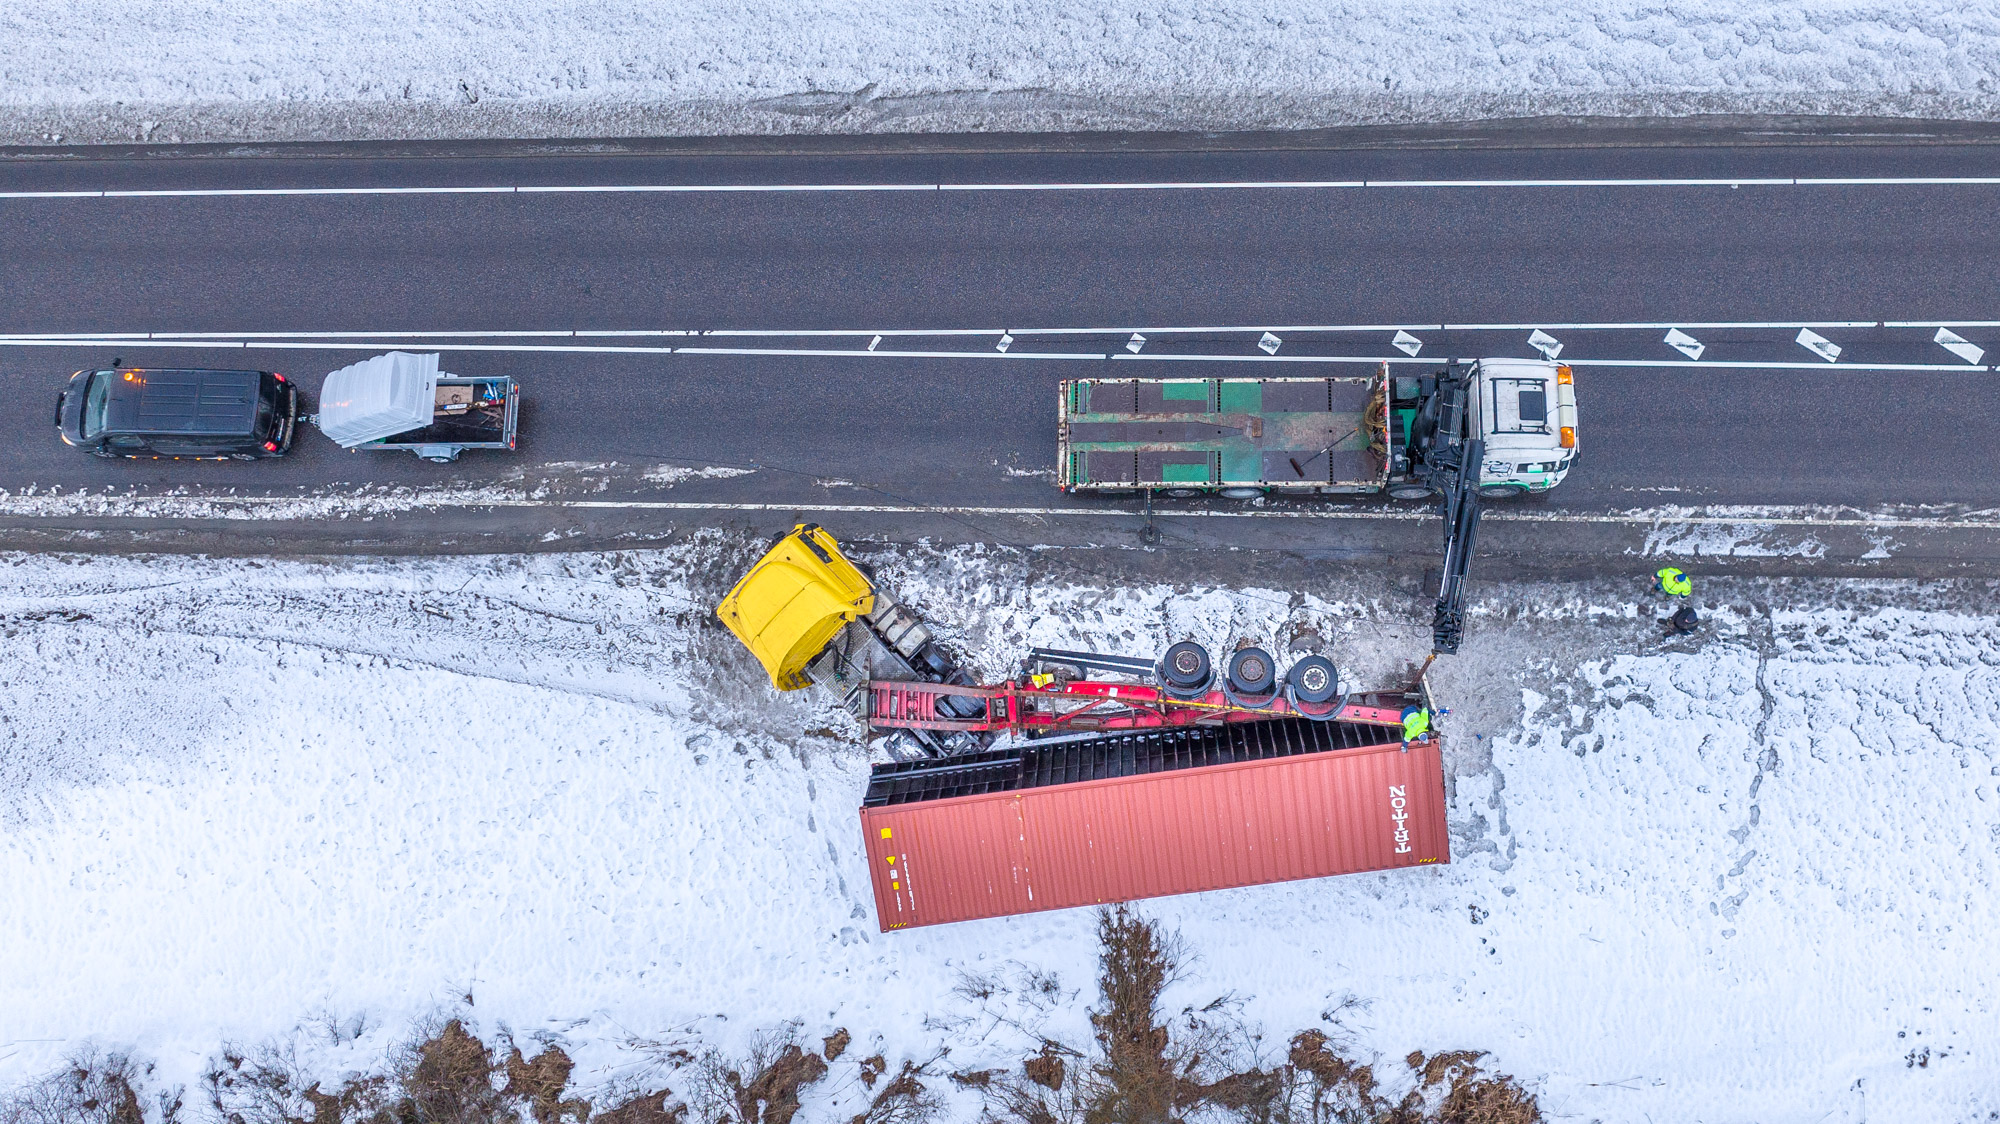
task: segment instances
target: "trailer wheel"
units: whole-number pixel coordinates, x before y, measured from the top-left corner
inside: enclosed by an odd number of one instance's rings
[[[1185,487],[1159,489],[1160,494],[1169,498],[1181,499],[1198,497],[1204,494],[1204,489]]]
[[[1320,705],[1333,701],[1340,693],[1337,669],[1328,658],[1318,655],[1308,655],[1292,665],[1286,676],[1295,696],[1299,701],[1314,705]]]
[[[1389,486],[1386,490],[1386,494],[1392,499],[1405,501],[1426,499],[1433,494],[1431,489],[1426,485],[1411,483],[1402,483]]]
[[[1478,495],[1483,499],[1503,500],[1516,498],[1526,494],[1528,490],[1525,486],[1513,484],[1491,484],[1479,486]]]
[[[1265,494],[1265,489],[1258,487],[1245,487],[1231,487],[1220,489],[1218,494],[1224,498],[1247,501],[1262,498]]]
[[[1238,694],[1249,696],[1264,696],[1273,693],[1276,685],[1276,673],[1275,662],[1269,653],[1259,647],[1247,647],[1239,650],[1232,655],[1228,665],[1227,680],[1232,690]]]
[[[1192,641],[1182,641],[1169,646],[1160,663],[1158,673],[1164,684],[1171,690],[1186,692],[1204,692],[1212,681],[1212,665],[1209,654],[1200,644]]]
[[[427,456],[422,458],[428,463],[437,464],[450,464],[457,458],[450,456]]]

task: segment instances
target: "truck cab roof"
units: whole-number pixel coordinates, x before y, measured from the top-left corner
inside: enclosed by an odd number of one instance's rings
[[[1481,434],[1488,452],[1545,451],[1561,449],[1558,417],[1557,364],[1548,360],[1484,359],[1479,362],[1478,414]]]

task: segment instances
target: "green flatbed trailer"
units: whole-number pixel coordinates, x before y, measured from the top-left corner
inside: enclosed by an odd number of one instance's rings
[[[1391,487],[1386,371],[1367,377],[1202,379],[1082,379],[1062,383],[1059,427],[1058,484],[1067,492],[1129,492],[1152,489],[1176,497],[1212,493],[1246,498],[1272,491],[1288,493],[1375,493]]]

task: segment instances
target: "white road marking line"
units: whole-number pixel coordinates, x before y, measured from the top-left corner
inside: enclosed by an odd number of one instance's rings
[[[1423,345],[1421,340],[1406,330],[1399,329],[1391,341],[1394,346],[1409,356],[1413,357],[1417,356]]]
[[[1798,344],[1819,355],[1828,363],[1836,362],[1842,349],[1825,337],[1809,329],[1802,328],[1795,339]]]
[[[1530,346],[1543,353],[1547,359],[1554,361],[1560,354],[1564,347],[1557,338],[1538,328],[1531,333],[1529,340]]]
[[[0,192],[0,200],[38,201],[258,197],[617,194],[803,194],[933,192],[1077,192],[1396,189],[1657,188],[2000,186],[2000,177],[1872,177],[1412,180],[1308,180],[977,183],[496,185],[30,190]]]
[[[875,352],[882,341],[883,337],[879,334],[873,336],[866,349],[870,352]]]
[[[1699,360],[1705,350],[1705,346],[1692,336],[1677,328],[1669,331],[1664,338],[1663,342],[1686,355],[1692,360]]]
[[[1275,356],[1282,344],[1281,338],[1266,330],[1259,339],[1257,346],[1268,355]]]
[[[147,496],[78,493],[67,495],[19,496],[0,494],[0,518],[204,518],[174,514],[175,507],[247,508],[346,501],[374,508],[392,506],[397,510],[438,509],[505,509],[774,512],[918,515],[929,514],[1099,519],[1144,519],[1144,511],[1085,507],[795,503],[771,502],[600,500],[568,500],[481,496],[309,495],[285,496],[201,495]],[[2000,519],[1751,515],[1692,515],[1675,512],[1513,512],[1489,509],[1481,519],[1506,523],[1642,526],[1649,527],[1711,526],[1716,527],[1955,531],[2000,531]],[[1412,522],[1438,519],[1437,509],[1424,507],[1399,510],[1210,508],[1155,508],[1154,517],[1162,519],[1263,519]],[[47,508],[66,501],[94,508],[127,508],[130,515],[84,510],[49,515]]]
[[[491,331],[430,331],[132,332],[6,333],[8,339],[102,340],[286,339],[607,338],[749,338],[956,337],[992,337],[1004,331],[1017,337],[1045,335],[1149,335],[1262,333],[1307,334],[1438,331],[1455,332],[1717,330],[1873,329],[1878,328],[1967,328],[2000,327],[2000,322],[1930,320],[1894,322],[1868,321],[1699,322],[1610,322],[1479,324],[1442,323],[1349,325],[1071,327],[1049,328],[841,329],[664,329]]]
[[[1984,349],[1944,327],[1939,327],[1932,341],[1969,363],[1977,365],[1983,360]]]
[[[459,353],[688,355],[801,357],[813,358],[984,359],[1077,361],[1100,360],[1151,362],[1323,364],[1327,365],[1436,364],[1436,359],[1372,355],[1189,355],[1076,352],[874,351],[828,348],[589,345],[521,343],[493,344],[398,340],[320,342],[279,340],[191,340],[82,337],[65,339],[0,337],[0,347],[145,347],[210,350],[378,351],[419,346],[428,351]],[[1795,370],[1825,370],[1825,363],[1798,361],[1754,361],[1623,359],[1570,359],[1565,364],[1580,368]],[[1985,369],[1956,364],[1916,363],[1841,363],[1842,371],[1967,373]]]

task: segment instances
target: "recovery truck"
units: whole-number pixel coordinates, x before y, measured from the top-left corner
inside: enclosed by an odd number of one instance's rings
[[[1443,575],[1434,613],[1434,651],[1452,654],[1461,643],[1463,585],[1476,536],[1480,500],[1506,499],[1549,490],[1562,483],[1577,451],[1577,423],[1572,370],[1553,361],[1491,358],[1450,363],[1427,375],[1395,376],[1388,364],[1366,377],[1219,379],[1080,379],[1061,385],[1058,436],[1058,486],[1066,492],[1181,497],[1208,495],[1251,501],[1268,495],[1385,494],[1400,501],[1442,496],[1445,532]]]

